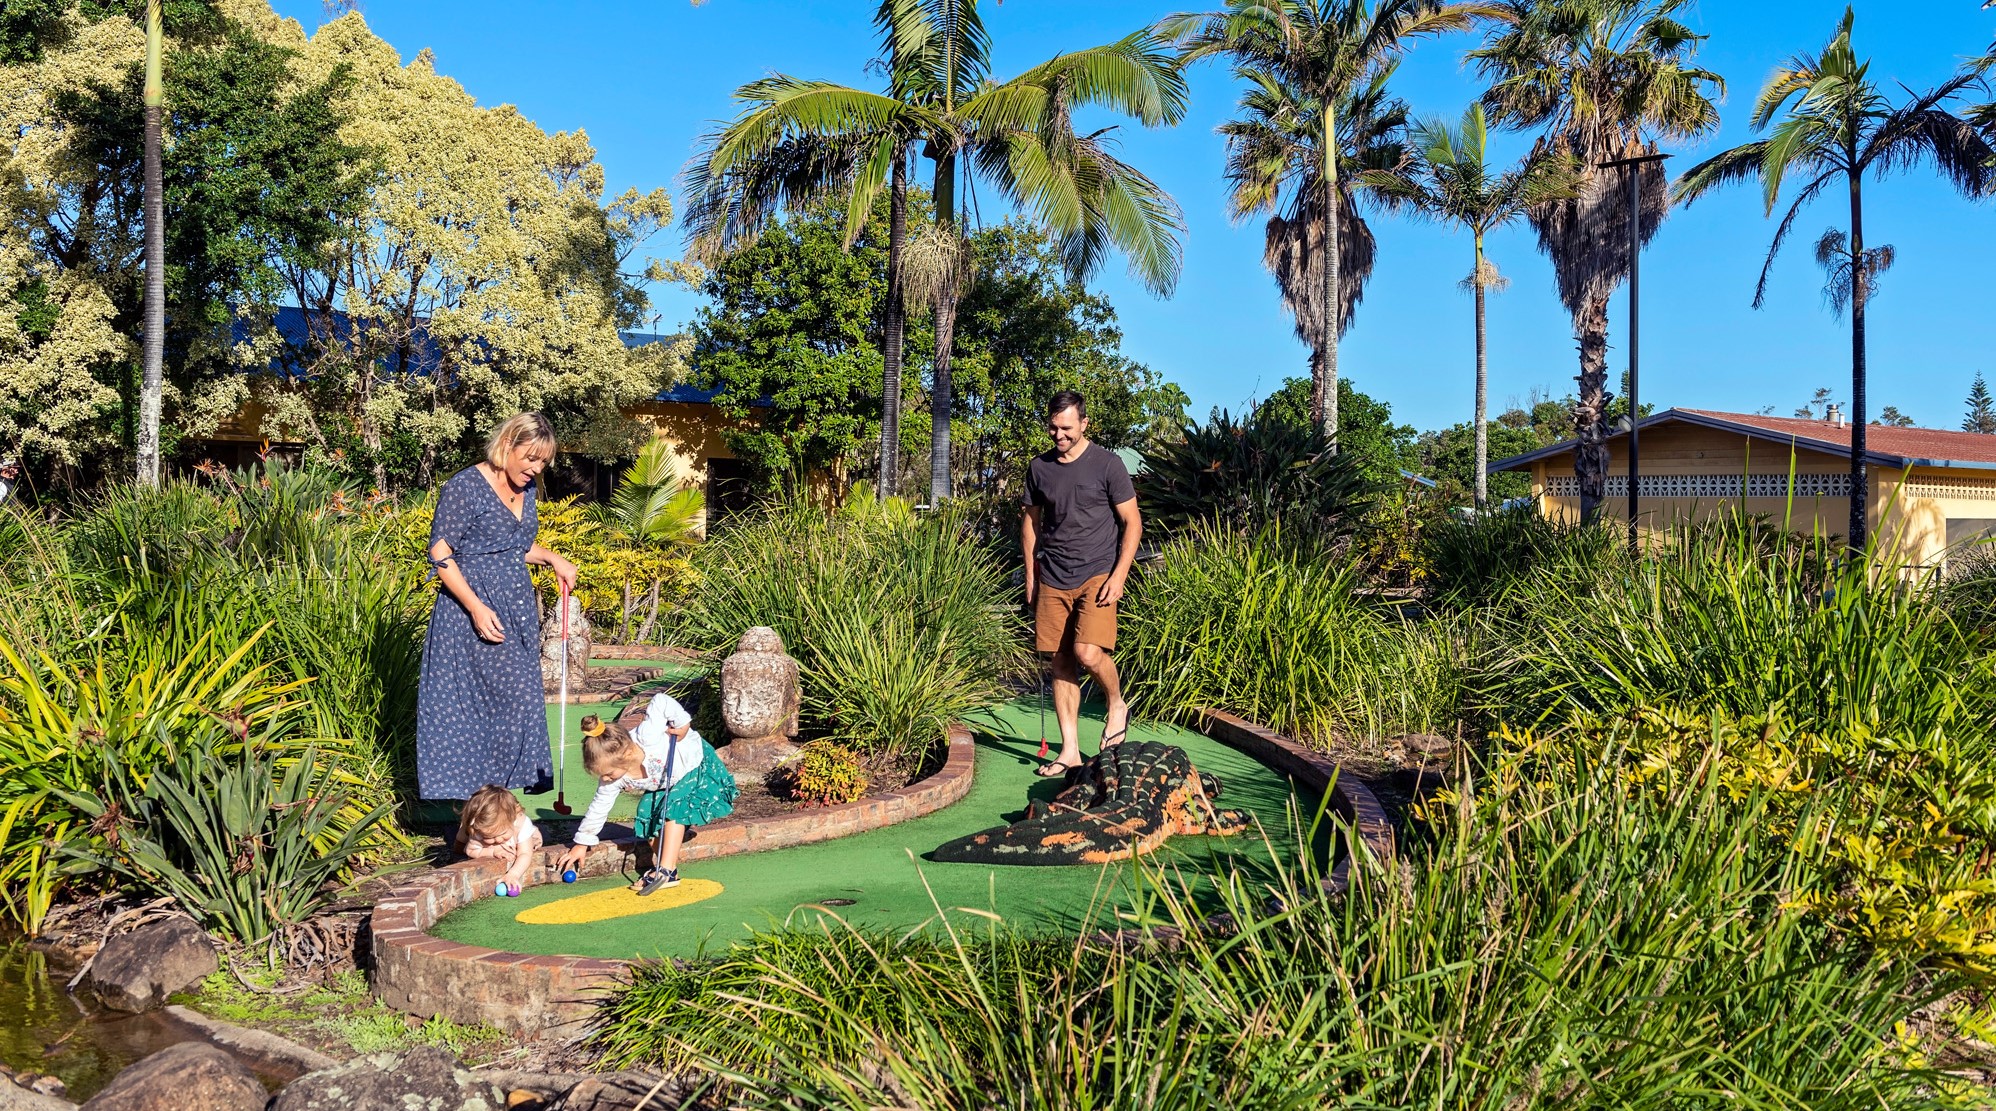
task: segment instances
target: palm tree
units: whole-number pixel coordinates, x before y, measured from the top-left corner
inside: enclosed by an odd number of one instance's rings
[[[660,436],[647,441],[630,467],[625,470],[609,502],[595,507],[597,523],[629,541],[642,556],[634,570],[652,572],[647,614],[634,636],[631,625],[635,610],[628,580],[623,601],[623,638],[626,643],[642,643],[648,638],[660,606],[663,558],[697,541],[705,506],[703,493],[684,473],[675,456],[671,442]]]
[[[1528,215],[1542,248],[1552,261],[1561,300],[1573,318],[1579,356],[1575,465],[1584,520],[1595,517],[1606,490],[1607,312],[1610,296],[1631,268],[1629,215],[1620,173],[1641,172],[1638,223],[1643,243],[1651,239],[1668,209],[1665,180],[1656,164],[1604,174],[1602,162],[1657,153],[1656,140],[1687,140],[1714,130],[1719,120],[1713,97],[1724,94],[1723,78],[1690,62],[1702,39],[1674,17],[1692,0],[1505,0],[1491,39],[1469,55],[1493,84],[1482,99],[1494,123],[1515,129],[1545,128],[1533,152],[1571,159],[1583,173],[1575,196],[1539,207]]]
[[[1817,55],[1795,57],[1771,76],[1755,103],[1751,124],[1757,132],[1774,123],[1771,137],[1729,149],[1693,167],[1676,183],[1676,198],[1688,205],[1718,186],[1757,179],[1770,217],[1789,176],[1806,177],[1777,228],[1755,290],[1754,307],[1762,306],[1772,264],[1804,206],[1838,184],[1848,193],[1849,232],[1833,228],[1818,240],[1817,255],[1830,275],[1826,291],[1839,318],[1847,305],[1852,321],[1852,382],[1849,547],[1861,551],[1866,542],[1866,307],[1877,277],[1894,260],[1891,246],[1867,247],[1863,223],[1862,186],[1867,175],[1888,173],[1926,162],[1966,195],[1979,196],[1996,177],[1991,146],[1964,120],[1943,108],[1978,76],[1970,70],[1895,107],[1868,76],[1869,61],[1858,59],[1851,42],[1853,15],[1848,7],[1834,35]]]
[[[1568,159],[1544,151],[1531,154],[1517,168],[1495,175],[1488,166],[1486,117],[1481,104],[1472,104],[1455,129],[1440,119],[1425,121],[1412,131],[1408,165],[1398,170],[1371,170],[1360,175],[1360,184],[1390,205],[1408,208],[1418,215],[1467,228],[1473,239],[1473,268],[1463,284],[1474,293],[1475,341],[1474,433],[1475,443],[1474,497],[1477,509],[1486,507],[1488,452],[1486,417],[1487,388],[1486,293],[1493,289],[1500,291],[1505,283],[1496,266],[1485,257],[1484,241],[1487,234],[1526,215],[1531,209],[1575,195],[1579,169]]]
[[[1340,181],[1347,153],[1365,149],[1340,116],[1355,94],[1373,89],[1376,107],[1384,102],[1378,81],[1413,38],[1468,28],[1478,16],[1494,11],[1493,4],[1409,0],[1227,0],[1219,11],[1170,15],[1158,25],[1160,32],[1178,43],[1185,60],[1226,59],[1251,87],[1241,100],[1249,118],[1221,129],[1229,138],[1230,209],[1237,218],[1272,210],[1265,256],[1289,267],[1276,269],[1287,302],[1302,328],[1314,316],[1311,416],[1336,446],[1338,341],[1356,297],[1345,294],[1342,269],[1355,253],[1370,267],[1369,235],[1361,253],[1347,251],[1342,240],[1356,218],[1348,188]],[[1322,291],[1298,294],[1304,281]],[[1324,219],[1335,208],[1339,219]]]
[[[1298,100],[1293,91],[1273,74],[1241,68],[1241,76],[1249,85],[1238,101],[1244,117],[1219,125],[1228,145],[1229,214],[1236,221],[1272,209],[1265,226],[1264,265],[1272,272],[1299,339],[1312,348],[1312,422],[1337,419],[1334,361],[1336,355],[1322,343],[1326,321],[1324,190],[1316,186],[1322,125],[1315,103]],[[1361,172],[1397,167],[1406,157],[1399,137],[1407,118],[1406,105],[1386,91],[1395,66],[1388,62],[1362,86],[1347,93],[1335,110],[1338,134],[1338,328],[1334,341],[1349,329],[1376,259],[1376,242],[1362,214],[1352,183]],[[1300,183],[1283,198],[1283,183],[1293,178]]]
[[[1158,294],[1169,294],[1179,273],[1181,222],[1175,205],[1158,185],[1115,157],[1108,131],[1076,132],[1073,113],[1089,106],[1105,107],[1151,126],[1174,124],[1186,110],[1186,85],[1165,45],[1146,33],[1056,57],[1002,84],[990,79],[989,43],[974,0],[883,0],[875,21],[884,39],[889,90],[882,94],[779,76],[745,85],[735,95],[745,105],[735,120],[709,138],[688,174],[694,197],[688,226],[696,241],[723,250],[753,234],[777,211],[847,192],[848,238],[856,238],[882,188],[890,190],[890,294],[886,347],[896,355],[886,372],[899,378],[900,316],[909,302],[903,252],[914,237],[905,230],[906,155],[918,153],[932,162],[937,227],[927,238],[941,243],[929,305],[937,314],[930,497],[949,497],[950,356],[956,307],[969,271],[959,226],[959,184],[981,176],[1006,201],[1038,220],[1059,242],[1070,270],[1081,278],[1093,272],[1113,247],[1128,255],[1134,273]],[[892,494],[897,422],[883,420],[881,495]],[[894,409],[899,392],[885,392],[885,408]]]

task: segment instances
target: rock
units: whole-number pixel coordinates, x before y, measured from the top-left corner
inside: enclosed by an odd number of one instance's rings
[[[107,940],[90,965],[89,978],[93,992],[107,1008],[131,1012],[142,1012],[164,1001],[167,996],[196,985],[219,969],[215,946],[206,934],[187,917],[174,917],[150,923]]]
[[[210,1042],[281,1075],[298,1075],[334,1067],[339,1063],[336,1059],[269,1032],[240,1026],[210,1017],[182,1006],[169,1006],[163,1009],[166,1017],[196,1030]]]
[[[1430,734],[1410,734],[1399,737],[1400,743],[1408,758],[1414,762],[1423,765],[1447,761],[1453,749],[1453,744],[1448,738]]]
[[[357,1058],[335,1068],[307,1074],[288,1085],[270,1102],[270,1111],[365,1111],[412,1108],[422,1111],[501,1111],[508,1106],[508,1092],[489,1078],[463,1068],[447,1050],[427,1045],[400,1054],[382,1053]]]
[[[636,1111],[641,1107],[648,1111],[667,1111],[681,1106],[688,1091],[687,1086],[679,1082],[633,1072],[624,1072],[591,1077],[578,1083],[558,1100],[549,1105],[549,1111]]]
[[[753,627],[742,636],[735,652],[723,662],[720,675],[722,720],[730,739],[720,751],[723,760],[741,783],[760,780],[777,764],[794,756],[798,750],[788,739],[797,735],[800,694],[798,663],[786,654],[779,634],[767,627]]]
[[[12,1079],[0,1077],[0,1111],[75,1111],[76,1104],[55,1094],[46,1093],[18,1083],[20,1076]]]
[[[204,1042],[185,1042],[154,1053],[121,1071],[111,1083],[82,1105],[85,1111],[263,1111],[268,1095],[252,1071],[223,1051]]]
[[[592,653],[593,632],[580,600],[571,595],[567,598],[569,643],[568,648],[569,685],[571,696],[582,691],[587,681],[587,665]],[[546,694],[558,694],[560,690],[562,651],[560,608],[559,603],[549,608],[542,623],[541,667]]]

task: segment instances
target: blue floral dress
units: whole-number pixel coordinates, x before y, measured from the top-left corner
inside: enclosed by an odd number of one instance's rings
[[[545,700],[540,669],[540,616],[538,600],[524,559],[538,531],[535,487],[526,490],[521,516],[516,518],[476,466],[458,472],[444,484],[436,503],[430,544],[444,540],[475,595],[499,615],[505,640],[492,644],[478,637],[468,612],[446,589],[437,591],[425,642],[417,714],[417,772],[420,798],[462,800],[489,783],[515,789],[546,781],[551,774]]]

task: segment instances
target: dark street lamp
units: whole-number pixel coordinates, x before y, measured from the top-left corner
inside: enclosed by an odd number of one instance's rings
[[[1640,167],[1650,163],[1659,163],[1671,156],[1662,152],[1628,158],[1609,160],[1596,164],[1603,169],[1619,167],[1626,169],[1630,254],[1628,327],[1629,333],[1627,401],[1629,426],[1628,465],[1628,525],[1631,554],[1638,549],[1639,443],[1639,261],[1641,246],[1640,215]]]

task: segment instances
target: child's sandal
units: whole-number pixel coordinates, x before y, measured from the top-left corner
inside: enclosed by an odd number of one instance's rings
[[[662,889],[675,886],[680,882],[677,869],[659,869],[655,868],[648,871],[641,877],[637,891],[638,896],[648,896]]]

